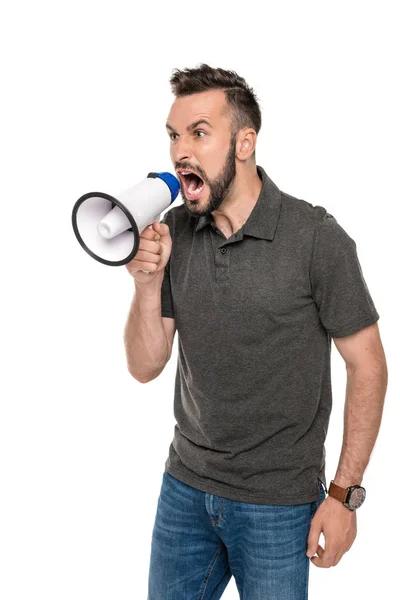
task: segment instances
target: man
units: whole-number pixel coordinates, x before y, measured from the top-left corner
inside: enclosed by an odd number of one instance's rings
[[[142,231],[138,254],[127,266],[135,281],[135,293],[124,335],[129,372],[140,382],[150,381],[162,372],[171,355],[175,329],[179,340],[174,409],[177,424],[165,466],[153,533],[149,578],[149,600],[219,599],[233,574],[241,597],[304,600],[308,592],[309,556],[317,567],[335,566],[356,538],[356,511],[366,495],[360,484],[379,430],[387,381],[387,368],[377,323],[379,317],[362,274],[354,241],[325,209],[280,191],[255,159],[256,139],[261,126],[261,113],[253,90],[234,72],[203,66],[176,72],[170,80],[175,97],[167,121],[171,159],[180,182],[183,204],[167,210],[162,221]],[[343,447],[336,475],[327,493],[324,446],[331,408],[330,352],[332,338],[346,364],[347,382]],[[325,539],[325,549],[318,542],[322,531]]]

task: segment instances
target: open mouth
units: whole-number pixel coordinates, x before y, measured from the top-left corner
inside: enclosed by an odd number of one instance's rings
[[[185,196],[189,199],[193,200],[199,197],[203,189],[205,184],[201,177],[192,172],[184,171],[180,173],[183,183]]]

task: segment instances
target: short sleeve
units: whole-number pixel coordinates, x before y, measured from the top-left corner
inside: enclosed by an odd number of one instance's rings
[[[330,214],[326,213],[318,223],[314,235],[313,250],[311,262],[310,277],[313,297],[317,307],[322,324],[328,333],[333,337],[341,337],[352,334],[378,321],[379,316],[364,278],[358,256],[355,242]]]
[[[172,252],[166,266],[164,270],[164,276],[162,284],[161,293],[161,316],[166,317],[174,318],[174,314],[172,296],[171,286],[170,271],[170,267]],[[171,235],[172,236],[173,234],[171,222],[171,215],[167,215],[169,214],[170,210],[165,213],[163,218],[160,221],[160,223],[165,223],[169,226]]]

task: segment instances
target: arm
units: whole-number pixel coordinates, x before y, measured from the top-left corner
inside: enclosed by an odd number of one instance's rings
[[[346,396],[344,414],[344,428],[342,449],[334,481],[338,486],[345,487],[356,484],[360,485],[377,437],[381,422],[388,377],[387,365],[377,323],[354,334],[340,338],[333,338],[337,348],[346,363],[347,377]]]
[[[342,488],[361,481],[379,430],[387,381],[387,368],[377,323],[379,316],[363,275],[355,241],[340,225],[333,216],[325,212],[315,228],[310,273],[310,278],[313,297],[318,308],[321,323],[334,341],[337,348],[346,363],[347,383],[344,416],[344,429],[342,450],[334,482]],[[357,511],[351,511],[329,494],[318,508],[313,517],[308,538],[308,555],[316,566],[324,568],[337,565],[343,554],[349,550],[356,536]],[[321,530],[325,538],[325,549],[318,543]]]
[[[172,346],[168,341],[163,321],[168,319],[161,316],[161,289],[164,273],[164,268],[151,283],[138,284],[135,280],[135,294],[130,309],[124,332],[124,341],[129,372],[134,378],[143,383],[155,378],[161,373],[170,357]]]
[[[360,484],[378,434],[381,421],[388,376],[385,356],[379,333],[378,324],[375,323],[353,334],[334,339],[335,344],[346,363],[347,381],[344,417],[344,430],[342,450],[334,482],[343,488],[355,484]],[[357,531],[356,511],[350,511],[334,498],[328,496],[317,510],[312,520],[308,538],[308,555],[316,566],[328,568],[337,565],[344,553],[349,550],[355,539]],[[325,539],[325,549],[318,543],[321,531],[323,531]],[[318,556],[312,556],[316,552]]]

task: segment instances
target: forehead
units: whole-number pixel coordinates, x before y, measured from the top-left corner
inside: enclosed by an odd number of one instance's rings
[[[227,107],[225,93],[221,90],[210,90],[176,98],[172,105],[168,116],[167,121],[172,127],[183,128],[199,119],[203,117],[207,119],[212,124],[213,128],[217,128],[221,123],[228,124],[228,120],[226,112]]]

